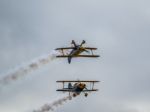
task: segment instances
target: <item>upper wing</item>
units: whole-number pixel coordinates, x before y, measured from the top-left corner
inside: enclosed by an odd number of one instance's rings
[[[83,47],[86,49],[93,50],[97,50],[97,48],[87,47]]]
[[[70,82],[99,82],[101,81],[91,80],[62,80],[58,81],[55,81],[59,83]]]
[[[74,49],[74,47],[64,47],[62,48],[57,48],[54,50],[61,50],[70,49]]]
[[[55,91],[60,91],[67,92],[71,92],[73,90],[71,89],[58,89]]]
[[[68,55],[58,55],[55,57],[59,58],[63,57],[61,58],[66,58],[70,56]]]
[[[57,48],[54,50],[58,50],[69,49],[74,49],[74,47],[63,47],[61,48]],[[97,50],[97,48],[87,47],[83,47],[86,49],[93,50]]]
[[[70,89],[58,89],[55,91],[61,91],[68,92],[72,92],[74,90]],[[83,92],[89,92],[94,91],[98,91],[98,89],[87,89],[82,91]]]

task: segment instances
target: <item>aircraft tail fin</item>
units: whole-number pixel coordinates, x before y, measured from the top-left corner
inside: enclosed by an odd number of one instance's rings
[[[72,40],[71,44],[75,45],[74,46],[74,47],[78,47],[77,46],[74,40]]]
[[[80,45],[81,46],[87,42],[85,41],[84,39]]]
[[[70,65],[72,57],[68,57],[68,62]]]

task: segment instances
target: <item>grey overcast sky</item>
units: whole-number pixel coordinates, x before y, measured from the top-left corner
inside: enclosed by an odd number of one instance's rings
[[[42,55],[50,52],[57,47],[61,47],[70,45],[70,41],[73,39],[79,42],[85,39],[88,45],[99,48],[97,53],[102,56],[98,59],[73,59],[71,64],[69,65],[65,59],[57,59],[51,62],[47,65],[29,74],[25,77],[11,84],[4,87],[0,90],[0,112],[28,112],[39,107],[45,103],[50,102],[57,97],[61,96],[62,94],[55,91],[58,86],[55,82],[56,80],[67,79],[94,79],[102,81],[101,83],[95,86],[101,90],[96,93],[91,93],[88,98],[84,98],[83,95],[80,96],[57,109],[56,112],[134,112],[150,112],[150,34],[150,6],[149,8],[150,1],[146,0],[0,0],[0,74],[9,70],[23,63],[29,62],[33,59]]]

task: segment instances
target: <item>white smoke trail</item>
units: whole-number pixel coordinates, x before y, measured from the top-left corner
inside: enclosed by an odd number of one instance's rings
[[[33,110],[33,112],[43,112],[54,111],[54,108],[57,108],[60,104],[61,106],[64,102],[68,102],[67,101],[72,99],[72,96],[66,96],[68,97],[64,97],[57,100],[52,103],[48,103],[43,105],[40,109],[36,110]]]
[[[29,63],[27,64],[23,64],[14,69],[13,69],[10,71],[0,76],[2,76],[0,79],[0,84],[9,84],[9,83],[18,79],[19,79],[19,78],[24,76],[30,72],[31,72],[39,68],[43,65],[47,64],[48,63],[54,59],[55,59],[57,52],[52,52],[52,53],[45,55],[39,58],[35,59]]]

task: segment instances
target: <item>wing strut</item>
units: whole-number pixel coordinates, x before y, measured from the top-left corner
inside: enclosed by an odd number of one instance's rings
[[[91,83],[93,83],[92,87],[92,91],[94,88],[94,82]]]
[[[92,49],[91,50],[92,55],[94,55]]]
[[[62,51],[63,56],[64,55],[64,51],[65,50],[61,49]]]
[[[63,83],[63,90],[64,88],[64,81]]]

